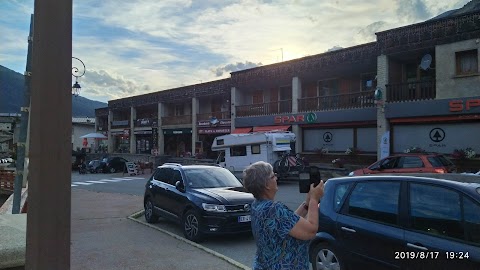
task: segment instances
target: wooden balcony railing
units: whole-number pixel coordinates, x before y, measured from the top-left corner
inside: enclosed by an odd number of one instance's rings
[[[213,112],[207,113],[197,114],[197,121],[204,121],[209,120],[213,117],[215,117],[218,119],[231,119],[231,112],[229,111],[225,111],[223,112]]]
[[[192,124],[192,115],[181,115],[179,116],[166,116],[161,118],[162,120],[162,125],[167,125],[186,124]]]
[[[391,102],[408,101],[421,100],[436,99],[436,89],[435,80],[428,80],[426,81],[420,81],[404,83],[394,83],[386,85],[387,91],[386,101]]]
[[[236,116],[239,117],[253,116],[262,115],[271,115],[283,113],[291,113],[292,109],[292,100],[283,100],[279,101],[271,102],[259,104],[253,104],[236,106]]]
[[[374,107],[374,91],[364,91],[362,92],[357,92],[353,93],[328,96],[301,98],[298,100],[299,112],[319,111],[334,110],[342,109],[359,108]]]

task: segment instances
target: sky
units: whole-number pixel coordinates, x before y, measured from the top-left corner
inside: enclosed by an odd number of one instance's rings
[[[81,96],[102,102],[221,79],[230,77],[230,72],[271,64],[375,41],[375,33],[427,20],[449,10],[463,7],[470,0],[248,0],[77,0],[73,0],[73,11],[72,56],[81,59],[86,67],[85,74],[78,79],[82,87]],[[26,63],[30,17],[34,10],[34,0],[0,0],[0,65],[23,74]],[[72,58],[72,67],[83,68],[78,61]],[[72,75],[72,85],[75,79]]]

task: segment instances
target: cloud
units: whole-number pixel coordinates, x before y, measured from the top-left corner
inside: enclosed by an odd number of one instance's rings
[[[256,67],[263,65],[260,63],[258,63],[256,64],[252,62],[247,61],[244,63],[237,62],[236,64],[229,64],[225,66],[217,68],[215,71],[215,75],[218,77],[222,76],[224,72],[229,72],[227,73],[238,71]]]
[[[451,9],[461,7],[470,0],[439,1],[435,0],[377,0],[373,1],[341,0],[320,1],[316,0],[242,0],[220,1],[206,0],[202,1],[182,0],[83,0],[73,2],[73,56],[80,58],[86,64],[86,74],[79,80],[85,97],[102,101],[152,92],[229,77],[229,72],[265,65],[321,53],[331,49],[344,48],[374,41],[376,32],[423,21]],[[0,10],[8,10],[0,19],[0,64],[22,73],[25,67],[29,21],[33,8],[33,0],[0,1]]]

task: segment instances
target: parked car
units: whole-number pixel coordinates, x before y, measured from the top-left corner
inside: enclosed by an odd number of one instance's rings
[[[100,160],[92,160],[88,163],[87,168],[87,170],[91,173],[98,173],[103,172],[103,167],[106,165]]]
[[[144,200],[145,218],[148,223],[156,223],[159,216],[170,219],[181,224],[185,238],[197,242],[202,240],[207,234],[221,234],[251,232],[251,204],[254,200],[253,195],[247,192],[240,181],[227,169],[215,166],[201,165],[183,165],[171,163],[167,163],[158,167],[147,182],[145,188]]]
[[[398,154],[390,156],[380,160],[365,168],[356,170],[348,174],[351,176],[365,175],[369,174],[412,173],[451,173],[457,171],[456,167],[453,162],[443,155],[436,153],[410,153],[408,154]]]
[[[319,230],[315,239],[311,241],[309,252],[313,269],[473,269],[480,269],[480,179],[474,176],[464,176],[459,180],[449,180],[410,176],[376,175],[378,176],[355,176],[329,179],[325,185],[324,195],[321,200],[319,212]],[[443,178],[450,177],[446,174]]]
[[[126,165],[125,163],[129,161],[121,157],[107,157],[109,158],[105,158],[101,161],[105,164],[101,167],[103,168],[103,172],[109,173],[122,172],[126,172]]]

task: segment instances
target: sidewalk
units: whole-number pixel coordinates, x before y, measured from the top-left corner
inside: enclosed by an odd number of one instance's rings
[[[152,227],[140,224],[128,218],[131,214],[141,210],[143,198],[139,196],[93,192],[79,189],[72,189],[71,254],[71,270],[100,269],[192,269],[243,269],[241,264],[237,264],[208,249],[199,247],[195,244],[191,245],[189,241],[173,237]]]

